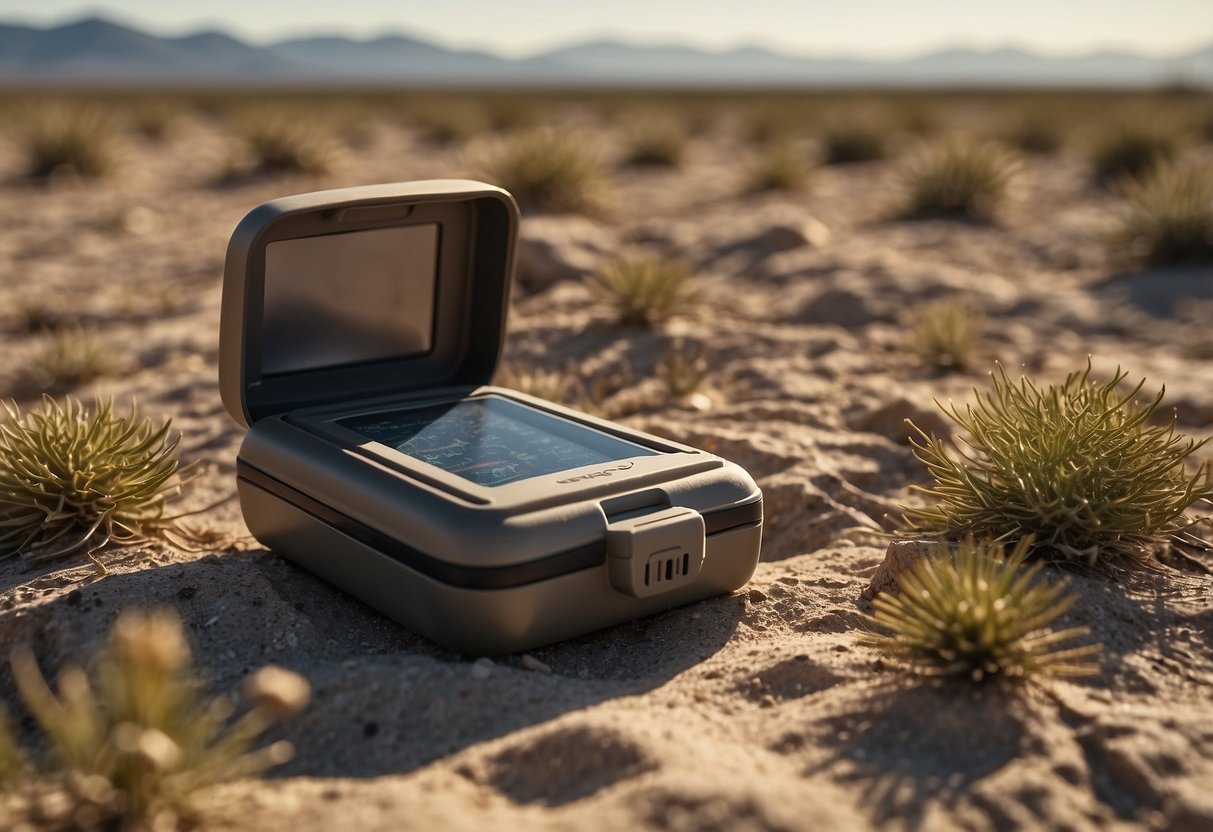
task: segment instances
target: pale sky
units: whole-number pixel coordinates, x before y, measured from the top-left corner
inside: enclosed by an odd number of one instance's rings
[[[391,33],[411,34],[447,45],[519,56],[588,39],[607,37],[641,43],[678,43],[717,49],[758,44],[799,55],[900,58],[947,46],[1022,47],[1049,54],[1075,54],[1101,49],[1120,49],[1163,56],[1213,44],[1213,0],[852,0],[439,0],[263,0],[212,0],[195,4],[166,0],[118,0],[86,4],[69,0],[0,0],[0,21],[48,25],[96,13],[161,34],[183,34],[202,28],[219,28],[256,43],[302,34],[333,33],[362,37]]]

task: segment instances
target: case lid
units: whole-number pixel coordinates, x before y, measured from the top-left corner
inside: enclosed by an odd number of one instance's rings
[[[430,180],[324,191],[282,198],[262,204],[246,215],[233,232],[225,260],[220,336],[220,389],[227,412],[246,427],[263,417],[300,408],[433,387],[474,386],[491,382],[504,337],[519,209],[505,190],[470,180]]]

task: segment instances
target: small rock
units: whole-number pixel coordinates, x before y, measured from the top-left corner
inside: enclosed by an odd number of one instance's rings
[[[870,600],[879,594],[897,587],[896,577],[902,572],[928,556],[932,546],[937,545],[938,541],[930,540],[898,540],[890,543],[883,561],[877,568],[868,585],[861,594],[862,598]]]
[[[763,696],[760,702],[760,708],[773,708],[777,703],[777,701],[774,696],[768,694]]]
[[[882,319],[886,317],[875,308],[871,299],[846,289],[835,287],[823,290],[802,306],[794,317],[795,322],[807,324],[831,324],[847,328],[858,328]]]
[[[548,665],[529,654],[524,654],[521,659],[521,665],[524,669],[545,674],[552,674],[552,668]]]
[[[496,665],[490,658],[481,658],[472,663],[471,674],[474,679],[481,680],[485,680],[491,677],[494,673]]]

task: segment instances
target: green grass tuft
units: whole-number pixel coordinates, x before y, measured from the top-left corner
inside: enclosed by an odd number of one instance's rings
[[[1018,165],[1016,159],[998,144],[953,139],[924,149],[909,160],[903,169],[903,181],[909,196],[902,214],[911,218],[942,217],[990,220],[1004,198]]]
[[[1164,165],[1142,179],[1128,181],[1122,189],[1129,205],[1120,236],[1134,257],[1150,265],[1163,265],[1187,262],[1213,262],[1213,166],[1185,167]]]
[[[862,642],[926,675],[963,677],[977,682],[986,679],[1093,675],[1099,668],[1088,660],[1100,651],[1100,645],[1062,646],[1090,633],[1086,628],[1052,629],[1051,624],[1072,607],[1075,597],[1067,594],[1065,584],[1038,580],[1042,562],[1023,569],[1030,542],[1025,538],[1007,555],[1002,544],[965,539],[954,547],[945,542],[936,543],[928,555],[897,576],[899,593],[881,593],[874,601],[874,614],[866,618],[873,630],[862,637]]]
[[[695,295],[690,283],[690,274],[686,266],[679,261],[642,256],[622,259],[607,264],[595,275],[592,286],[598,295],[614,309],[617,320],[621,325],[650,327],[689,310],[694,305]]]
[[[25,157],[24,174],[33,179],[48,179],[55,176],[66,175],[87,179],[101,178],[110,174],[118,167],[119,131],[111,118],[100,110],[81,105],[49,105],[34,112],[22,128],[19,139]]]
[[[913,311],[911,318],[908,345],[925,365],[941,370],[964,369],[971,367],[975,353],[980,348],[985,321],[984,314],[962,301],[955,299],[947,299],[929,303]]]
[[[12,655],[13,676],[22,699],[47,741],[50,751],[40,771],[25,764],[10,780],[4,807],[9,814],[48,829],[177,829],[192,794],[214,784],[254,775],[290,759],[292,746],[283,740],[255,750],[253,744],[275,721],[306,706],[310,688],[303,678],[283,669],[265,666],[246,681],[245,695],[251,705],[241,717],[233,719],[234,703],[229,696],[207,703],[190,668],[190,654],[181,623],[175,614],[130,612],[120,614],[89,675],[74,665],[60,671],[57,693],[47,684],[30,649],[18,648]]]
[[[41,408],[24,413],[14,405],[7,405],[0,421],[0,558],[17,556],[32,560],[48,560],[81,551],[90,552],[108,544],[127,545],[178,531],[173,519],[164,516],[166,499],[179,488],[176,440],[170,438],[170,421],[157,425],[139,417],[133,409],[125,416],[116,415],[111,402],[99,402],[90,410],[70,397],[62,404],[46,396]]]
[[[932,532],[955,538],[968,535],[1013,541],[1032,536],[1036,547],[1064,556],[1096,561],[1115,555],[1145,556],[1158,545],[1182,538],[1193,522],[1186,514],[1195,503],[1213,498],[1213,473],[1205,462],[1189,475],[1185,464],[1206,441],[1193,441],[1176,432],[1174,419],[1164,426],[1149,424],[1163,397],[1163,391],[1145,404],[1137,400],[1145,381],[1126,393],[1119,389],[1127,374],[1119,371],[1107,384],[1093,381],[1090,364],[1084,371],[1072,373],[1063,384],[1042,389],[1026,377],[1013,383],[1000,365],[991,375],[991,388],[963,409],[954,404],[941,410],[966,433],[960,441],[947,441],[919,432],[920,439],[912,440],[914,454],[935,479],[932,488],[918,489],[935,502],[927,507],[904,507],[906,523],[913,532]]]
[[[548,213],[593,213],[601,207],[605,186],[605,177],[598,159],[582,140],[554,130],[540,129],[502,140],[480,163],[489,180],[509,191],[524,210]]]

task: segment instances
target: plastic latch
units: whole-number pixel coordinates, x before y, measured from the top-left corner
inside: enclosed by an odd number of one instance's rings
[[[694,508],[672,507],[655,512],[612,522],[608,525],[606,535],[607,563],[611,583],[618,591],[640,598],[644,598],[671,591],[692,582],[701,570],[705,554],[705,525],[702,517]]]

